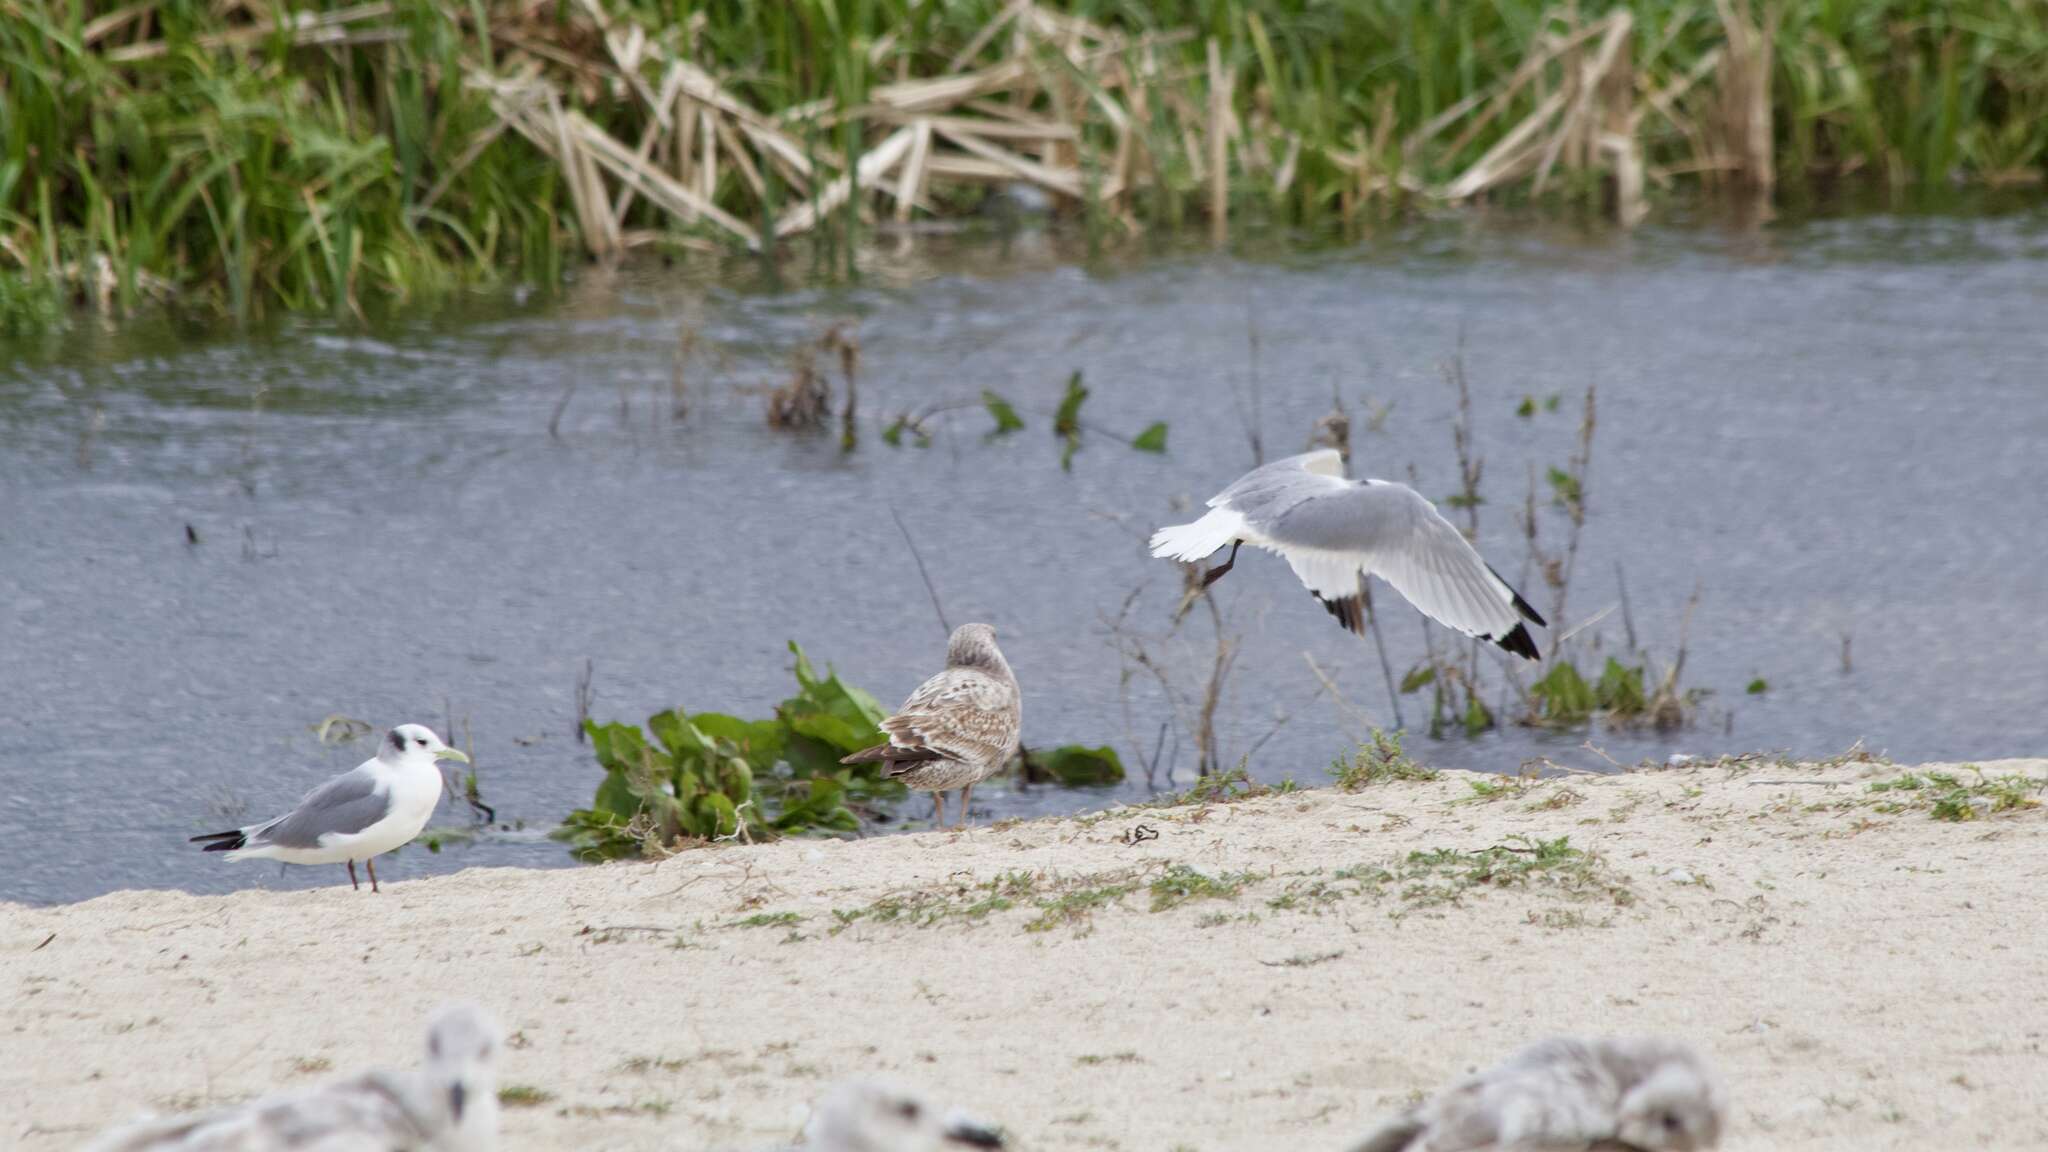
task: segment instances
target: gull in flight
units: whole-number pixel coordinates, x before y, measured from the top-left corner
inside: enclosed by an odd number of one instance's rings
[[[909,1089],[884,1081],[863,1080],[844,1083],[829,1091],[814,1107],[803,1134],[802,1152],[955,1152],[969,1148],[998,1149],[1007,1146],[999,1130],[956,1112],[942,1113]]]
[[[346,863],[353,887],[359,889],[353,862],[365,861],[375,893],[378,889],[373,857],[408,843],[420,833],[439,802],[445,784],[437,760],[447,758],[468,762],[469,756],[444,744],[429,728],[407,723],[389,731],[376,755],[349,772],[333,778],[307,794],[292,811],[275,819],[227,831],[192,837],[192,842],[205,844],[204,852],[228,852],[226,859],[272,859],[303,865]]]
[[[500,1032],[490,1016],[476,1005],[458,1002],[439,1009],[428,1023],[426,1066],[414,1072],[376,1070],[316,1088],[279,1094],[220,1111],[171,1117],[149,1117],[108,1132],[86,1147],[85,1152],[486,1152],[496,1148],[499,1123],[495,1064]]]
[[[1211,511],[1193,523],[1162,528],[1151,539],[1152,556],[1192,562],[1230,545],[1230,558],[1207,574],[1205,586],[1227,574],[1245,543],[1283,556],[1300,579],[1342,626],[1362,636],[1366,627],[1359,575],[1378,575],[1427,616],[1448,627],[1533,661],[1541,658],[1524,622],[1545,626],[1545,621],[1480,555],[1431,502],[1406,485],[1385,480],[1344,478],[1340,453],[1327,448],[1268,463],[1244,475],[1207,502]]]
[[[916,689],[897,712],[880,723],[889,741],[845,757],[842,764],[881,762],[881,776],[901,780],[908,788],[934,792],[937,825],[944,825],[944,790],[961,788],[959,827],[965,827],[972,785],[1002,769],[1018,748],[1022,701],[1015,677],[996,644],[993,627],[971,622],[954,630],[949,640],[946,668]]]
[[[1436,1097],[1386,1122],[1350,1152],[1478,1152],[1497,1149],[1518,1152],[1584,1152],[1603,1149],[1636,1152],[1694,1152],[1718,1145],[1726,1104],[1698,1054],[1679,1041],[1657,1038],[1556,1038],[1534,1043],[1495,1067],[1460,1081]]]

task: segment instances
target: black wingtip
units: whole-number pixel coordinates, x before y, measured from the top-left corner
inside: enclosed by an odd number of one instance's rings
[[[1506,635],[1491,641],[1506,651],[1533,661],[1540,662],[1541,656],[1529,633],[1524,625],[1518,624]]]
[[[206,843],[202,851],[215,852],[237,850],[245,846],[247,838],[240,829],[191,837],[189,843]]]
[[[1526,620],[1540,627],[1548,627],[1547,622],[1501,575],[1498,571],[1488,564],[1488,569],[1510,593],[1513,609]]]
[[[1358,635],[1364,635],[1366,630],[1365,616],[1362,598],[1356,595],[1334,599],[1327,599],[1316,593],[1316,598],[1339,623],[1344,628]]]

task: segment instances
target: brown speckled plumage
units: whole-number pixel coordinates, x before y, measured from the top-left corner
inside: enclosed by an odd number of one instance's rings
[[[911,789],[939,792],[956,788],[971,789],[973,784],[1001,770],[1017,750],[1021,723],[1021,696],[1014,676],[997,645],[990,625],[966,624],[955,630],[949,641],[946,669],[918,686],[896,713],[881,723],[890,741],[845,758],[844,763],[882,762],[882,775],[900,780]],[[962,798],[962,822],[967,797]]]

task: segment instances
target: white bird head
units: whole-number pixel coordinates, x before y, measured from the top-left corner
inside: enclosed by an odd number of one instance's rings
[[[1647,1074],[1623,1095],[1617,1117],[1617,1137],[1628,1146],[1658,1152],[1694,1152],[1719,1145],[1724,1105],[1719,1087],[1689,1049],[1675,1047],[1661,1054],[1644,1068]]]
[[[969,667],[1008,676],[1011,671],[996,642],[995,628],[985,623],[968,623],[956,628],[950,636],[947,653],[947,666],[952,667]]]
[[[391,764],[422,757],[430,761],[445,758],[469,762],[469,756],[447,745],[430,728],[415,724],[404,724],[391,729],[382,742],[378,751],[378,759]]]
[[[819,1152],[958,1152],[965,1149],[1006,1147],[1000,1131],[956,1113],[942,1114],[910,1090],[881,1080],[844,1083],[830,1091],[815,1107],[805,1130],[806,1148]]]
[[[498,1129],[498,1111],[496,1057],[502,1045],[500,1030],[491,1016],[474,1003],[459,1001],[441,1006],[430,1019],[427,1036],[427,1063],[423,1072],[433,1111],[445,1114],[449,1133],[436,1147],[481,1152],[495,1147]]]

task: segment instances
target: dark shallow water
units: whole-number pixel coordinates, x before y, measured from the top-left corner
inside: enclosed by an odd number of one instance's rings
[[[2048,661],[2037,624],[2048,589],[2048,215],[1983,218],[1858,218],[1745,233],[1666,228],[1624,237],[1433,224],[1336,252],[1255,261],[1185,254],[1090,270],[1041,238],[880,254],[864,288],[766,291],[748,275],[718,283],[654,269],[582,280],[557,301],[503,302],[358,328],[295,319],[242,339],[181,335],[162,323],[75,334],[0,366],[0,899],[59,902],[135,885],[208,890],[335,883],[341,872],[203,858],[184,838],[276,810],[365,752],[320,747],[310,728],[334,712],[388,723],[469,721],[486,798],[526,829],[387,860],[388,878],[480,864],[569,864],[540,831],[587,801],[600,773],[572,733],[578,670],[595,661],[596,717],[637,721],[667,705],[762,715],[788,692],[790,639],[892,705],[938,661],[944,639],[887,509],[913,526],[951,618],[993,621],[1027,692],[1027,740],[1105,743],[1148,754],[1171,710],[1142,672],[1125,683],[1104,623],[1138,586],[1132,625],[1160,633],[1179,586],[1173,566],[1145,559],[1139,540],[1251,464],[1243,414],[1253,406],[1269,456],[1299,450],[1336,389],[1354,413],[1391,403],[1380,430],[1357,432],[1359,470],[1453,491],[1452,398],[1437,365],[1462,344],[1485,468],[1482,547],[1511,578],[1525,570],[1516,513],[1531,470],[1565,462],[1585,385],[1601,390],[1588,520],[1570,605],[1575,623],[1615,603],[1622,565],[1643,646],[1668,662],[1688,592],[1701,585],[1684,682],[1713,691],[1697,727],[1677,734],[1495,732],[1474,740],[1410,737],[1410,749],[1436,765],[1510,769],[1529,756],[1600,768],[1587,736],[1617,760],[1756,749],[1827,755],[1859,741],[1904,760],[2039,754],[2048,749]],[[1357,727],[1317,694],[1305,650],[1379,723],[1389,710],[1374,649],[1334,628],[1275,558],[1249,555],[1218,591],[1245,643],[1218,718],[1226,762],[1258,743],[1254,775],[1318,783]],[[856,322],[862,349],[861,446],[768,430],[758,387],[785,379],[793,348],[838,319]],[[881,422],[902,409],[979,395],[1005,393],[1032,427],[992,443],[977,407],[942,416],[931,448],[886,447]],[[1141,780],[1116,791],[977,789],[992,816],[1075,810],[1144,794]],[[1046,419],[1073,369],[1092,387],[1087,445],[1062,472]],[[1384,634],[1397,671],[1421,658],[1420,617],[1383,595]],[[686,421],[665,416],[675,350],[685,326],[700,333]],[[1164,651],[1191,688],[1207,660],[1205,623]],[[1111,441],[1160,418],[1171,423],[1169,454],[1145,455]],[[1518,419],[1517,402],[1555,392],[1563,410]],[[1581,636],[1620,649],[1618,612]],[[1490,699],[1510,708],[1498,661],[1486,660]],[[551,439],[548,422],[569,383],[579,385]],[[1184,785],[1193,748],[1169,738]]]

